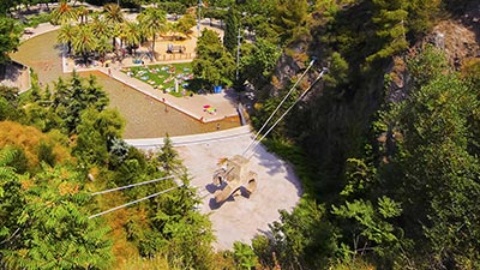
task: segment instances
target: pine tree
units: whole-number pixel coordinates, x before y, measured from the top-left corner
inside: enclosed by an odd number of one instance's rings
[[[223,43],[225,48],[231,53],[233,54],[237,46],[238,40],[238,31],[240,27],[240,16],[234,4],[229,9],[229,10],[226,17],[226,27],[223,39]]]
[[[374,8],[374,13],[372,19],[373,22],[376,26],[376,39],[374,39],[378,46],[378,50],[367,58],[368,61],[373,61],[379,59],[384,59],[389,57],[404,50],[409,46],[406,37],[408,30],[407,20],[408,12],[407,1],[399,0],[373,0]]]
[[[34,269],[38,268],[51,269],[105,269],[109,267],[112,260],[111,243],[107,238],[109,228],[104,225],[100,219],[88,219],[88,207],[91,196],[84,191],[81,182],[81,175],[68,168],[58,167],[52,170],[44,166],[44,170],[31,179],[35,184],[25,191],[25,197],[26,203],[19,215],[15,216],[19,230],[14,244],[8,249],[2,249],[3,259],[8,269]]]
[[[179,159],[177,151],[173,148],[173,145],[171,140],[168,135],[167,136],[164,140],[164,145],[163,145],[157,158],[164,170],[169,174],[173,171],[175,171],[181,168],[181,160]]]
[[[273,19],[274,24],[273,27],[277,33],[280,38],[282,42],[286,42],[293,38],[297,33],[301,33],[305,28],[306,24],[306,20],[308,15],[307,8],[308,10],[308,4],[306,0],[299,0],[295,1],[285,0],[279,0],[276,7],[275,13]]]

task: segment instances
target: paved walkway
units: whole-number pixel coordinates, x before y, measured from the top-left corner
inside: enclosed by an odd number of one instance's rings
[[[36,36],[52,31],[59,29],[60,29],[60,26],[58,25],[53,25],[49,23],[41,23],[43,24],[39,24],[36,28],[30,28],[30,34],[23,34],[20,39],[21,42],[25,41]]]
[[[241,127],[233,128],[221,131],[198,134],[182,136],[172,137],[170,138],[174,146],[182,146],[217,142],[225,140],[229,140],[235,138],[247,137],[252,136],[251,130],[250,126],[246,125]],[[164,145],[164,138],[149,138],[147,139],[126,139],[125,141],[130,145],[136,148],[144,150],[156,150]]]

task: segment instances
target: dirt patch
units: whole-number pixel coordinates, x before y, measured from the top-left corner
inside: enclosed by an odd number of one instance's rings
[[[444,49],[447,58],[452,65],[460,66],[463,61],[480,56],[480,48],[477,34],[473,27],[467,26],[458,21],[452,20],[441,21],[437,26],[435,26],[431,35],[427,37],[427,42],[433,43],[438,47]]]

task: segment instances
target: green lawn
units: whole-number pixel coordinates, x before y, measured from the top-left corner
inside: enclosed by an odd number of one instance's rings
[[[169,93],[175,96],[182,96],[182,92],[187,95],[189,95],[190,91],[186,89],[189,79],[193,79],[193,75],[190,63],[181,63],[177,64],[156,65],[144,66],[139,66],[121,69],[122,71],[128,75],[136,78],[151,85],[155,88]],[[175,91],[175,77],[178,82],[178,91]]]

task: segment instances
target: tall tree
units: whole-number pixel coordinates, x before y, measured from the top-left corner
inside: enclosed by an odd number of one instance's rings
[[[154,58],[156,57],[155,50],[155,45],[158,33],[165,33],[167,30],[167,22],[166,15],[165,11],[159,9],[151,8],[147,8],[141,12],[138,16],[138,20],[144,33],[152,39],[151,44],[151,49],[152,57]]]
[[[77,132],[78,136],[77,143],[74,149],[74,153],[83,164],[97,164],[104,165],[109,164],[109,147],[115,138],[121,138],[124,126],[124,122],[117,111],[108,109],[100,112],[92,108],[89,108],[82,112],[80,122],[77,128]]]
[[[76,34],[75,29],[77,29],[77,27],[75,27],[70,24],[65,24],[61,26],[59,33],[57,37],[57,41],[59,42],[67,45],[67,53],[70,54],[72,50],[72,42],[74,41]]]
[[[233,80],[233,76],[235,68],[235,63],[230,53],[228,53],[222,45],[219,37],[217,33],[211,30],[205,29],[198,41],[196,51],[196,57],[192,63],[194,74],[199,78],[204,80],[208,85],[208,87],[220,84],[231,84]]]
[[[384,59],[402,51],[408,47],[407,37],[408,27],[407,23],[408,9],[407,10],[408,1],[398,0],[391,1],[381,0],[373,0],[374,8],[374,14],[372,20],[376,25],[377,29],[375,33],[378,38],[374,40],[378,45],[378,50],[367,58],[367,60],[372,61],[378,59]]]
[[[142,37],[140,25],[136,22],[127,22],[125,25],[125,29],[126,37],[125,41],[128,47],[132,49],[132,54],[135,54],[135,48],[137,48],[140,43]]]
[[[8,18],[0,16],[0,64],[6,63],[4,62],[9,59],[8,54],[9,53],[17,49],[20,41],[20,37],[21,29],[15,20]]]
[[[87,64],[89,56],[96,48],[98,42],[98,38],[93,34],[92,29],[90,25],[78,25],[76,28],[76,32],[72,44],[72,48],[75,54],[78,54],[82,56],[85,64]]]
[[[95,80],[93,76],[88,79],[88,81],[79,77],[78,73],[73,73],[72,78],[67,82],[60,78],[55,84],[55,90],[52,107],[57,115],[63,119],[63,126],[67,134],[72,134],[76,133],[77,126],[79,125],[81,115],[85,109],[92,108],[98,111],[103,111],[108,104],[108,99],[105,94]]]
[[[273,27],[284,43],[289,40],[302,30],[305,28],[308,13],[307,12],[308,5],[306,0],[293,1],[285,0],[279,0],[274,14],[273,23],[274,21]]]
[[[261,38],[259,38],[253,45],[250,51],[244,53],[242,50],[242,57],[240,62],[241,66],[241,75],[245,78],[241,80],[243,81],[247,80],[255,85],[259,86],[269,82],[275,66],[277,61],[281,54],[276,44],[273,44],[266,40]],[[247,46],[242,46],[243,49]]]
[[[75,11],[77,15],[80,22],[80,24],[84,24],[88,22],[88,15],[90,14],[90,10],[84,6],[77,7]]]
[[[105,61],[106,54],[111,52],[113,51],[113,47],[111,43],[109,38],[105,36],[103,36],[99,38],[95,47],[95,52],[99,54],[100,60],[102,63],[102,65]]]
[[[117,25],[124,22],[125,18],[123,12],[118,4],[109,3],[104,6],[103,17],[106,23],[112,27],[112,29],[116,29],[116,25]],[[114,35],[113,38],[112,44],[115,49],[117,48],[116,39],[117,35]]]
[[[54,24],[67,24],[71,22],[72,21],[77,19],[77,13],[75,9],[71,6],[69,5],[67,1],[63,0],[61,1],[60,1],[59,5],[52,13],[51,17]]]
[[[177,151],[173,148],[173,145],[171,140],[168,135],[167,136],[164,140],[164,144],[161,149],[159,153],[157,158],[164,170],[168,173],[174,172],[179,169],[181,164],[181,160],[179,159]]]
[[[238,43],[238,35],[240,34],[239,30],[241,26],[240,23],[240,15],[238,11],[235,6],[236,5],[232,5],[229,9],[229,10],[226,16],[226,27],[223,39],[223,43],[225,47],[229,52],[233,54]]]
[[[176,30],[182,34],[187,38],[189,38],[192,32],[192,26],[193,28],[196,24],[196,21],[193,15],[189,13],[182,16],[176,24],[177,25]]]
[[[21,229],[16,220],[20,215],[25,203],[24,200],[24,196],[21,190],[21,185],[19,179],[19,175],[17,175],[14,168],[7,165],[12,162],[18,153],[12,148],[5,148],[0,150],[0,179],[3,179],[0,182],[0,254],[15,245],[16,238]],[[0,265],[4,264],[3,263],[1,256],[0,257]]]
[[[124,22],[125,20],[124,14],[120,6],[116,4],[110,3],[111,4],[106,4],[103,8],[103,15],[105,20],[108,24],[115,25],[115,24]]]
[[[112,37],[113,31],[113,26],[105,19],[97,15],[98,16],[93,16],[92,29],[93,34],[99,38],[106,37],[108,38]]]
[[[0,12],[2,15],[6,15],[9,11],[11,8],[15,6],[16,2],[15,0],[5,0],[0,2]]]

